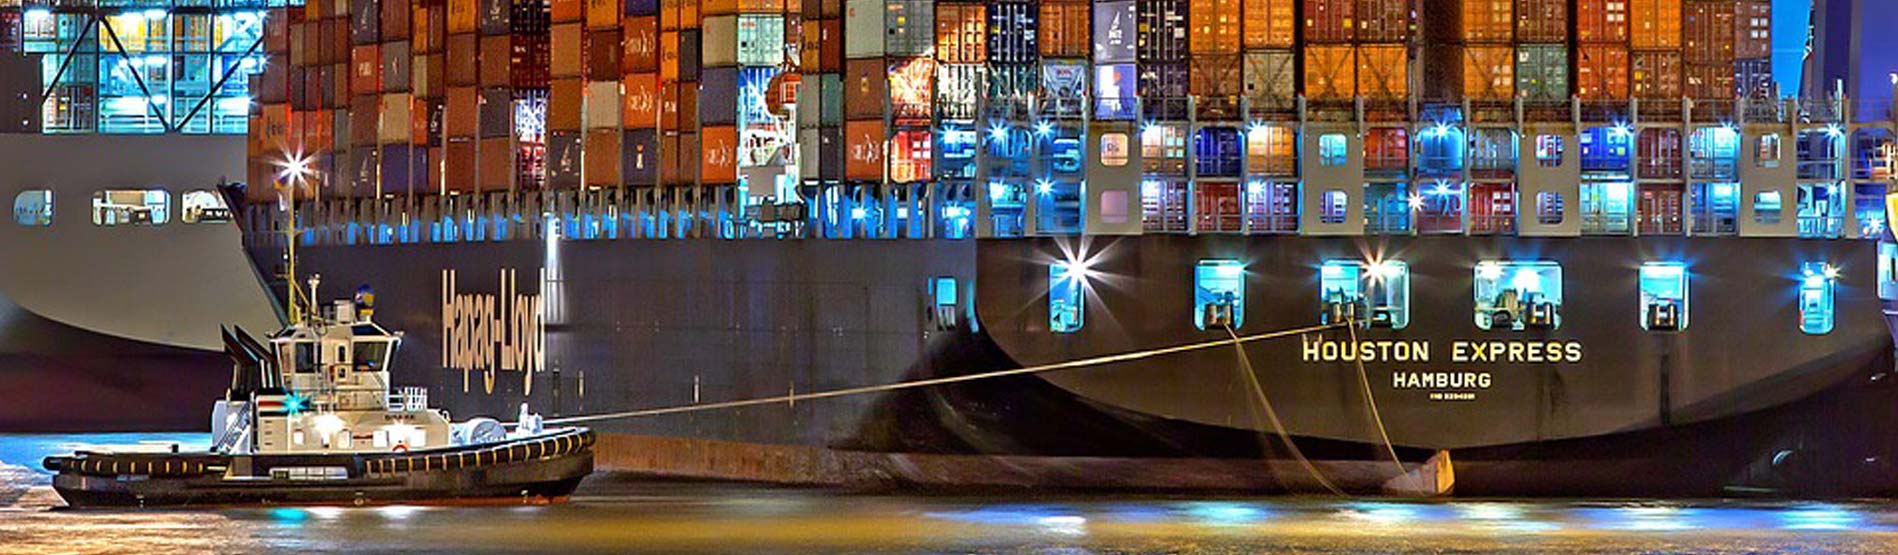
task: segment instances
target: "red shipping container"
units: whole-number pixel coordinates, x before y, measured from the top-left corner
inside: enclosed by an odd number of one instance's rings
[[[1403,170],[1409,167],[1408,154],[1410,150],[1407,129],[1399,127],[1373,127],[1366,130],[1364,138],[1364,166],[1366,170]]]
[[[1730,1],[1718,2],[1689,1],[1683,14],[1685,59],[1690,64],[1719,64],[1731,66],[1735,58],[1734,42],[1736,33],[1735,18],[1736,4]]]
[[[550,90],[547,117],[548,130],[577,132],[583,129],[582,122],[584,95],[584,85],[581,79],[554,79],[550,84]]]
[[[511,138],[481,138],[478,155],[479,161],[479,173],[478,180],[481,191],[505,191],[512,190],[515,183],[516,170],[515,165],[515,144]]]
[[[931,170],[933,137],[931,131],[915,129],[897,131],[889,142],[888,164],[891,183],[912,183],[928,181],[932,178]]]
[[[1630,78],[1632,95],[1637,98],[1656,100],[1678,100],[1684,96],[1682,58],[1679,51],[1637,51],[1630,55]]]
[[[480,69],[479,82],[482,87],[508,87],[512,76],[511,66],[512,52],[511,38],[506,36],[482,36],[479,40],[479,63]]]
[[[1041,4],[1038,33],[1039,49],[1042,56],[1057,58],[1069,57],[1076,58],[1087,57],[1090,51],[1090,5],[1087,1],[1050,0]],[[1212,0],[1236,5],[1239,0]],[[938,38],[940,44],[942,24],[938,21]],[[1233,18],[1236,26],[1237,13]]]
[[[1636,49],[1660,49],[1679,48],[1682,43],[1682,13],[1681,0],[1630,0],[1631,45]]]
[[[587,186],[606,187],[618,186],[621,182],[620,155],[622,132],[616,129],[595,129],[587,132],[585,137],[583,162],[584,182]]]
[[[622,122],[624,127],[631,129],[655,129],[659,121],[660,91],[656,72],[626,75],[622,80]]]
[[[480,105],[478,89],[471,87],[450,87],[447,92],[445,107],[445,134],[450,137],[475,137],[479,132],[479,111]]]
[[[820,27],[822,42],[817,50],[819,57],[819,71],[825,73],[834,73],[843,71],[845,62],[842,20],[833,20],[820,21]]]
[[[737,181],[736,163],[737,159],[737,135],[735,127],[727,126],[703,127],[700,132],[702,153],[701,154],[700,179],[702,184],[731,184]]]
[[[366,95],[353,98],[349,110],[349,145],[354,146],[376,145],[378,136],[380,113],[380,97],[375,95]]]
[[[446,41],[447,45],[445,55],[446,68],[445,77],[449,86],[473,86],[479,84],[479,66],[478,58],[480,54],[477,36],[472,34],[450,35]]]
[[[1351,41],[1355,36],[1356,20],[1354,15],[1356,0],[1304,0],[1304,16],[1305,30],[1303,38],[1308,42],[1342,43]]]
[[[844,77],[845,116],[848,119],[881,119],[885,114],[885,105],[888,98],[888,83],[889,73],[883,58],[848,60]]]
[[[1591,44],[1579,47],[1580,56],[1577,61],[1577,94],[1585,100],[1617,100],[1628,99],[1630,92],[1629,65],[1629,52],[1625,47],[1617,45]]]
[[[1568,21],[1569,17],[1568,0],[1517,0],[1514,8],[1516,20],[1514,40],[1522,42],[1564,42],[1568,40]]]
[[[1697,100],[1734,100],[1737,96],[1733,65],[1699,65],[1689,63],[1686,70],[1686,93],[1688,97]]]
[[[290,49],[290,30],[293,26],[301,27],[301,11],[284,8],[274,8],[267,12],[264,27],[264,52],[271,54],[288,54]],[[6,30],[0,30],[0,40],[8,40],[8,46],[17,46],[8,39],[17,38]],[[5,27],[5,19],[6,15],[0,15],[0,27]]]
[[[1190,54],[1237,54],[1241,48],[1242,11],[1240,0],[1192,0],[1188,9],[1189,49]],[[1042,26],[1048,25],[1047,12],[1044,6]]]
[[[412,8],[411,25],[411,47],[413,51],[420,53],[439,52],[443,50],[446,33],[444,11],[441,7],[430,7],[418,5]]]
[[[1582,42],[1603,43],[1619,43],[1629,41],[1629,0],[1577,0],[1577,39]]]
[[[1735,58],[1766,58],[1771,56],[1772,4],[1770,0],[1741,0],[1738,12],[1739,23],[1735,49]]]
[[[653,16],[625,17],[622,27],[623,42],[621,59],[622,63],[621,70],[623,74],[650,72],[657,72],[659,67],[658,48],[659,42],[657,18]]]
[[[1461,0],[1462,14],[1463,18],[1461,36],[1465,41],[1503,43],[1511,41],[1514,35],[1515,17],[1515,0]]]
[[[377,0],[378,13],[382,42],[410,39],[411,25],[410,19],[412,10],[410,0]]]
[[[676,132],[666,132],[660,137],[657,156],[659,160],[659,183],[667,185],[675,184],[679,181],[678,160],[681,156],[680,147],[680,138]]]
[[[936,53],[938,60],[947,63],[984,63],[986,59],[986,13],[984,4],[961,4],[937,3],[936,8]],[[835,25],[835,21],[824,21],[814,25],[806,25],[804,33],[813,40],[807,40],[804,46],[806,57],[816,58],[825,39],[822,34],[827,27]],[[816,70],[822,64],[805,63],[806,70]],[[1082,25],[1085,34],[1086,21]],[[833,34],[833,40],[840,38]]]
[[[1413,0],[1358,0],[1355,9],[1358,27],[1355,40],[1362,42],[1405,42],[1410,38],[1412,31]]]
[[[872,121],[847,121],[844,129],[846,137],[845,175],[846,179],[880,181],[884,178],[884,165],[886,140],[883,121],[879,120]]]
[[[451,137],[444,143],[443,188],[448,191],[463,192],[479,191],[477,176],[479,164],[477,141],[471,137]]]
[[[379,47],[374,45],[353,47],[352,52],[352,58],[350,78],[350,91],[351,95],[373,94],[381,91],[381,83],[382,67]]]
[[[681,85],[675,82],[665,83],[662,76],[660,88],[659,127],[663,130],[677,131],[681,128],[679,124]]]
[[[609,30],[589,29],[584,33],[585,52],[584,73],[585,78],[590,81],[616,81],[622,74],[621,54],[624,49],[619,28]]]
[[[551,0],[549,11],[551,24],[565,23],[584,22],[586,13],[586,0]]]
[[[1642,179],[1681,179],[1683,175],[1683,159],[1682,136],[1679,129],[1661,128],[1642,129],[1637,136],[1636,142],[1637,176]]]
[[[1293,46],[1297,24],[1295,0],[1243,0],[1243,44],[1247,49],[1270,48],[1289,48]]]

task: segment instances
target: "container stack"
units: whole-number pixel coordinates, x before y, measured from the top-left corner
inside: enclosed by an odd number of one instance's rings
[[[622,128],[617,158],[620,184],[636,191],[632,196],[645,198],[648,203],[656,198],[656,187],[660,184],[662,99],[662,6],[659,0],[624,0],[624,14],[620,31],[622,43],[619,69],[621,88],[620,117]],[[652,231],[645,221],[632,229],[635,236],[646,236]],[[588,161],[597,165],[605,162],[594,158],[614,155],[606,152],[589,152]],[[586,88],[577,82],[567,86],[570,96],[580,94]]]
[[[733,171],[753,204],[795,196],[798,177],[797,121],[795,111],[799,77],[789,57],[791,51],[788,47],[798,34],[801,21],[794,14],[788,14],[783,0],[747,0],[739,3],[736,24],[737,97],[734,144],[736,168],[724,168],[708,155],[709,171],[721,173]]]
[[[1240,188],[1243,160],[1240,128],[1243,124],[1240,99],[1244,90],[1242,43],[1242,8],[1238,0],[1194,0],[1189,7],[1189,92],[1194,100],[1193,161],[1191,170],[1195,229],[1204,232],[1237,232],[1242,230]]]
[[[1567,103],[1571,97],[1570,68],[1570,0],[1515,0],[1515,94],[1529,104],[1543,106]]]
[[[1736,15],[1738,4],[1735,0],[1685,0],[1682,20],[1684,28],[1685,95],[1696,102],[1698,114],[1704,109],[1721,110],[1719,103],[1729,103],[1734,99],[1737,88],[1734,73],[1736,67],[1735,48],[1738,31]],[[1723,108],[1730,113],[1731,107]]]
[[[977,150],[983,146],[979,134],[985,132],[985,126],[978,122],[987,92],[986,68],[987,58],[987,10],[984,3],[940,0],[935,5],[936,44],[935,57],[938,70],[934,103],[939,132],[936,137],[936,163],[934,167],[938,199],[947,202],[974,198],[979,172]],[[969,214],[945,214],[940,229],[946,232],[968,222]]]
[[[1037,112],[1036,144],[1039,179],[1036,184],[1036,233],[1069,234],[1082,232],[1082,208],[1087,154],[1085,146],[1087,128],[1085,124],[1091,74],[1088,60],[1091,53],[1091,6],[1086,0],[1048,0],[1040,3],[1037,42],[1041,63]]]
[[[1251,119],[1284,120],[1295,111],[1297,92],[1297,56],[1294,51],[1298,21],[1296,14],[1297,0],[1244,0],[1242,14],[1243,90]]]
[[[1776,102],[1779,94],[1772,72],[1771,56],[1772,52],[1772,0],[1740,0],[1736,13],[1735,74],[1737,93],[1741,98],[1766,102]]]
[[[1601,101],[1622,104],[1630,97],[1629,68],[1630,43],[1628,0],[1577,0],[1576,61],[1576,95],[1584,101]]]
[[[936,60],[933,56],[936,38],[935,7],[931,0],[890,0],[885,2],[884,69],[887,73],[887,106],[880,108],[887,126],[881,145],[885,161],[881,174],[866,160],[858,165],[859,171],[852,173],[852,179],[863,179],[866,186],[878,186],[877,201],[866,212],[877,217],[867,223],[880,224],[881,236],[917,237],[922,234],[920,211],[915,206],[933,175]],[[856,68],[875,67],[867,62],[856,61]],[[851,131],[851,141],[867,139]],[[876,147],[864,142],[865,150],[874,151]],[[859,108],[873,109],[858,102]]]
[[[585,46],[587,4],[585,0],[555,0],[550,4],[549,61],[549,92],[546,117],[547,129],[547,178],[549,187],[557,189],[576,189],[582,184],[587,82],[583,74],[587,57]]]
[[[844,37],[844,0],[801,0],[802,23],[798,64],[800,78],[797,101],[799,167],[802,184],[819,191],[828,191],[840,186],[844,172],[844,79],[846,41]],[[820,229],[821,236],[832,236],[834,229]],[[820,199],[826,195],[819,193],[810,195]]]
[[[1189,53],[1187,0],[1137,0],[1135,8],[1136,33],[1135,55],[1137,76],[1136,89],[1142,111],[1143,125],[1140,134],[1142,168],[1144,176],[1141,193],[1143,229],[1149,232],[1188,232],[1191,224],[1189,203],[1191,196],[1187,141],[1193,130],[1189,128]]]
[[[1457,67],[1460,71],[1460,80],[1448,88],[1455,90],[1446,100],[1465,102],[1470,108],[1470,119],[1495,121],[1513,119],[1513,103],[1516,97],[1516,72],[1514,37],[1516,2],[1489,0],[1455,0],[1460,3],[1461,24],[1452,40],[1457,44]]]
[[[444,187],[443,158],[447,89],[446,68],[447,6],[442,0],[424,0],[411,3],[409,47],[413,55],[410,69],[411,91],[415,99],[411,122],[410,163],[408,179],[412,181],[411,194],[440,194]]]
[[[1631,95],[1640,102],[1641,116],[1643,120],[1660,120],[1678,117],[1681,98],[1685,96],[1682,20],[1681,0],[1630,0],[1630,81]]]
[[[582,106],[581,126],[583,130],[580,140],[582,144],[581,184],[588,188],[615,187],[622,185],[621,167],[622,119],[624,105],[622,95],[623,22],[625,11],[622,0],[585,0],[580,31],[580,67]],[[562,137],[570,149],[574,138]],[[568,23],[567,32],[570,36],[573,23]],[[566,94],[570,97],[572,91],[569,83]]]

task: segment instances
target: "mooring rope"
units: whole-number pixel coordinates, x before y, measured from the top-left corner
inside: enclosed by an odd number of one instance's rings
[[[854,387],[711,403],[680,405],[616,412],[543,419],[545,424],[568,424],[716,410],[783,403],[792,404],[799,401],[884,392],[1088,367],[1131,361],[1185,352],[1274,339],[1333,329],[1349,324],[1322,324],[1239,337],[1190,344],[1081,359],[1041,365],[963,375],[906,381],[888,384]]]
[[[1255,374],[1240,338],[1228,322],[1224,328],[1232,338],[1231,342],[1242,365],[1241,372],[1247,381],[1273,427],[1296,461],[1323,487],[1334,495],[1346,496],[1345,492],[1324,477],[1317,467],[1307,458],[1293,441],[1266,395],[1262,385]]]
[[[1403,476],[1406,472],[1391,440],[1377,404],[1368,379],[1368,375],[1362,357],[1354,357],[1362,389],[1368,409],[1381,439],[1386,449],[1398,471],[1398,476]],[[1355,326],[1347,327],[1353,352],[1357,352],[1359,344]],[[1353,319],[1346,322],[1353,323],[1357,320]]]

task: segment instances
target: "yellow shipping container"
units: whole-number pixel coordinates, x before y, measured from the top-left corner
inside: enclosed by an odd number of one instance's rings
[[[1682,44],[1682,7],[1681,0],[1632,0],[1629,8],[1632,48],[1637,50],[1681,48]]]
[[[1294,6],[1296,0],[1244,0],[1243,11],[1243,43],[1246,48],[1289,48],[1294,45],[1297,20]]]
[[[1488,101],[1507,101],[1515,96],[1514,88],[1515,80],[1514,72],[1515,60],[1513,46],[1470,46],[1465,48],[1463,59],[1463,96],[1469,100]]]
[[[1408,47],[1401,45],[1367,45],[1359,47],[1356,55],[1357,71],[1356,79],[1358,95],[1373,100],[1400,100],[1409,97],[1408,62]]]
[[[1188,10],[1190,31],[1189,52],[1193,54],[1237,54],[1241,49],[1241,0],[1192,0]]]
[[[1308,46],[1304,49],[1305,63],[1304,95],[1316,99],[1347,99],[1352,97],[1357,89],[1356,82],[1356,71],[1357,67],[1355,51],[1351,46]]]

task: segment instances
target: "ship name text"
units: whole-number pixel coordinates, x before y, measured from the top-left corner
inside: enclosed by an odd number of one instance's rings
[[[517,293],[518,279],[515,269],[505,268],[499,272],[499,283],[496,294],[462,293],[457,288],[457,272],[449,268],[442,271],[442,368],[463,372],[463,391],[469,390],[470,374],[481,373],[486,393],[493,394],[497,371],[517,371],[523,373],[523,396],[531,392],[533,374],[543,367],[545,339],[542,296],[538,293]]]
[[[1456,340],[1450,342],[1448,351],[1450,363],[1544,364],[1570,364],[1582,362],[1583,348],[1579,341],[1543,340]],[[1432,343],[1422,340],[1375,340],[1341,341],[1301,335],[1301,353],[1303,362],[1428,363],[1432,361]]]

